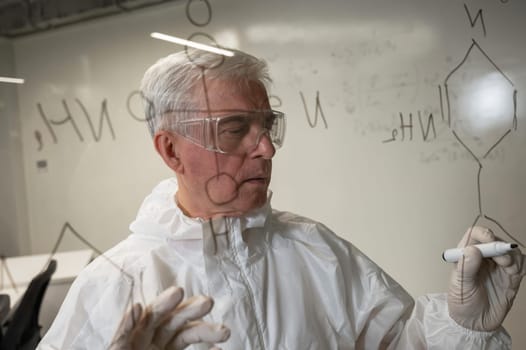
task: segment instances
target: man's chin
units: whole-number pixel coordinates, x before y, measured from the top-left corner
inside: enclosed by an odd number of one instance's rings
[[[267,192],[265,189],[264,193],[263,193],[252,201],[249,211],[257,209],[265,205],[267,201]]]
[[[237,207],[242,214],[246,214],[250,211],[257,209],[261,207],[266,204],[267,198],[267,191],[266,187],[255,191],[241,191],[236,204],[238,204],[234,206]]]

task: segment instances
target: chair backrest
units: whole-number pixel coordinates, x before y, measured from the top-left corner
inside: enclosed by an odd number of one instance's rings
[[[10,305],[10,299],[9,295],[5,294],[0,294],[0,346],[2,342],[3,335],[3,331],[2,326],[9,313]],[[0,347],[0,350],[1,350],[1,345]]]
[[[41,272],[33,278],[17,306],[5,324],[5,331],[0,346],[0,350],[24,350],[35,349],[41,337],[40,330],[40,326],[38,322],[42,301],[52,275],[55,272],[57,264],[55,260],[51,260],[46,269]]]
[[[10,296],[7,294],[0,294],[0,325],[3,324],[4,320],[7,316],[10,308]]]

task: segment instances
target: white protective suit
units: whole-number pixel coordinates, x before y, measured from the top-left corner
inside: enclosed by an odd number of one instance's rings
[[[290,213],[272,210],[268,201],[266,205],[242,217],[216,219],[208,221],[186,217],[175,203],[176,179],[169,179],[160,183],[144,201],[135,220],[130,227],[132,234],[104,255],[126,272],[126,276],[104,257],[98,257],[75,280],[52,327],[43,339],[38,349],[107,349],[125,311],[130,305],[130,299],[147,303],[169,286],[182,286],[186,296],[201,294],[211,296],[216,303],[205,320],[226,325],[231,331],[230,340],[219,345],[225,350],[272,349],[324,349],[511,349],[511,340],[503,327],[495,332],[475,332],[458,325],[448,316],[446,294],[427,295],[414,302],[405,290],[355,247],[337,236],[322,224]],[[191,345],[188,349],[209,349],[204,345]]]

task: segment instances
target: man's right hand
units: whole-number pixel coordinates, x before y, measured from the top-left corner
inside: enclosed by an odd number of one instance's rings
[[[170,287],[164,291],[150,304],[144,308],[139,304],[134,304],[131,309],[125,314],[109,348],[111,350],[181,350],[191,344],[200,343],[217,343],[226,341],[230,335],[230,330],[222,325],[206,323],[198,319],[209,313],[213,305],[213,299],[203,296],[196,296],[183,301],[184,292],[182,288]]]

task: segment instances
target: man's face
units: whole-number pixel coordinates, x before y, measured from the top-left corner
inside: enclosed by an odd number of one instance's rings
[[[188,216],[207,218],[218,216],[234,216],[241,215],[264,204],[267,199],[267,191],[271,178],[271,159],[276,152],[267,134],[264,134],[255,148],[248,149],[245,154],[239,155],[223,154],[207,150],[190,142],[177,134],[176,148],[182,167],[176,172],[179,184],[179,190],[177,196],[179,204]],[[263,87],[254,83],[247,88],[243,89],[228,81],[211,80],[206,82],[208,106],[212,112],[212,116],[225,115],[219,111],[230,110],[243,110],[248,111],[266,109],[270,109],[267,93]],[[207,109],[204,92],[197,91],[197,95],[201,96],[200,109]],[[197,88],[206,91],[199,84]]]

